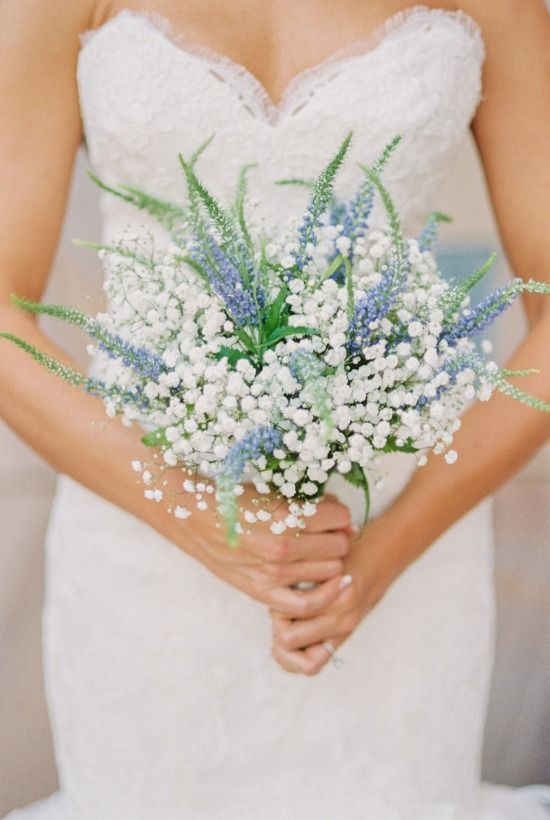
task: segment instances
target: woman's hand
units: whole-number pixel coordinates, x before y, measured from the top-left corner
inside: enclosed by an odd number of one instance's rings
[[[282,668],[289,672],[304,674],[310,676],[318,673],[331,659],[333,653],[353,632],[365,617],[380,600],[398,574],[397,564],[392,557],[394,553],[383,522],[376,518],[366,526],[354,543],[344,562],[344,575],[337,592],[323,609],[314,614],[293,618],[277,608],[271,608],[273,627],[273,655]]]
[[[228,545],[224,528],[214,510],[194,511],[191,517],[183,522],[169,516],[161,506],[153,505],[159,511],[156,516],[157,528],[178,546],[199,560],[218,577],[250,596],[290,618],[311,616],[328,606],[339,595],[339,584],[344,573],[344,560],[349,552],[352,535],[349,509],[333,496],[327,495],[319,504],[315,515],[305,519],[306,529],[287,529],[283,534],[273,534],[270,529],[271,522],[256,522],[239,537],[239,546],[233,549]],[[270,506],[273,510],[273,520],[282,520],[288,513],[288,503],[272,498]],[[240,500],[243,508],[253,508],[251,501],[257,494],[253,487],[248,487]],[[306,590],[292,589],[300,581],[315,582],[319,586]]]

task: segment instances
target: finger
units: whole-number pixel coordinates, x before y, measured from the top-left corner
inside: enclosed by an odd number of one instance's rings
[[[271,609],[293,618],[311,617],[334,601],[340,593],[340,585],[342,581],[342,575],[336,577],[322,583],[316,588],[309,590],[295,590],[283,587],[276,587],[267,591],[264,596],[265,601]]]
[[[289,564],[267,564],[259,571],[264,573],[271,586],[286,587],[291,586],[301,581],[316,582],[323,582],[335,577],[343,575],[344,563],[340,558],[326,561],[299,561]]]
[[[331,658],[331,654],[320,644],[309,647],[305,650],[288,651],[282,647],[279,643],[275,642],[273,646],[273,656],[277,661],[285,670],[295,674],[302,674],[308,676],[316,675],[328,662]]]
[[[310,532],[319,532],[337,530],[351,526],[352,522],[349,508],[333,496],[325,496],[318,504],[316,513],[312,516],[305,519],[306,526],[306,530]]]
[[[265,562],[281,564],[289,564],[299,561],[303,561],[332,559],[345,557],[349,553],[351,542],[351,536],[347,531],[343,530],[327,533],[311,533],[305,530],[296,530],[292,534],[286,533],[282,535],[273,536],[260,547]]]
[[[299,531],[299,535],[292,540],[290,544],[290,548],[294,554],[294,560],[319,560],[335,558],[343,558],[349,553],[352,537],[351,533],[343,530],[327,533],[313,533],[306,531]]]
[[[315,618],[303,620],[273,619],[273,630],[276,640],[280,642],[284,649],[291,651],[303,649],[316,644],[320,644],[334,637],[343,638],[351,631],[340,624],[340,619],[334,615],[322,615]]]

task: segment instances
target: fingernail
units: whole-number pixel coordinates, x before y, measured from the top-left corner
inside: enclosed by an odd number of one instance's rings
[[[349,574],[345,574],[342,578],[339,583],[339,590],[343,590],[351,584],[353,580],[352,576]]]
[[[360,527],[354,524],[352,524],[351,527],[351,531],[355,534],[359,533],[360,529]]]

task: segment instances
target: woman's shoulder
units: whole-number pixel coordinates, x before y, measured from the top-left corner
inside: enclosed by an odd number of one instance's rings
[[[545,0],[485,0],[481,3],[477,0],[465,0],[456,4],[456,9],[463,11],[478,22],[486,38],[490,39],[498,39],[504,49],[514,37],[526,38],[533,37],[542,31],[550,29],[550,15]]]
[[[53,45],[59,42],[66,43],[73,39],[78,48],[78,33],[93,25],[95,20],[101,13],[97,0],[24,0],[2,0],[0,8],[0,39],[3,51],[32,51],[38,59]]]

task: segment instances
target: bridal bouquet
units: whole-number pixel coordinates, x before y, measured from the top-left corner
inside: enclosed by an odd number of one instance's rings
[[[509,384],[506,377],[520,373],[501,369],[472,341],[524,291],[549,293],[550,285],[515,279],[472,306],[468,293],[489,269],[493,258],[459,284],[444,281],[432,252],[438,222],[449,218],[434,212],[419,237],[404,237],[392,199],[380,175],[400,140],[395,138],[371,167],[361,166],[361,178],[354,196],[346,202],[335,198],[332,187],[351,140],[349,134],[315,182],[285,180],[311,186],[309,205],[295,229],[283,235],[258,235],[246,215],[246,181],[250,166],[242,170],[234,203],[226,209],[211,193],[195,171],[202,148],[189,160],[179,157],[189,195],[184,208],[128,186],[112,188],[94,178],[102,188],[148,212],[171,234],[171,245],[157,252],[151,234],[127,231],[113,244],[96,246],[105,266],[109,312],[92,317],[63,306],[43,305],[15,297],[16,304],[29,311],[56,316],[81,327],[92,338],[90,353],[113,361],[105,379],[88,378],[49,357],[15,336],[5,335],[62,378],[103,399],[109,416],[121,414],[126,424],[139,423],[146,431],[142,440],[162,454],[155,473],[152,465],[133,462],[145,485],[145,497],[162,501],[165,470],[181,470],[180,490],[167,499],[171,511],[182,519],[191,514],[189,498],[202,510],[213,497],[227,526],[229,543],[235,544],[244,525],[270,520],[273,533],[303,525],[304,516],[313,515],[330,475],[336,471],[364,492],[368,514],[370,481],[382,453],[413,452],[421,466],[430,450],[452,463],[458,455],[451,447],[465,405],[474,398],[488,400],[494,388],[545,411],[550,407]],[[368,225],[375,196],[380,196],[388,221],[376,230]],[[274,519],[266,499],[274,494],[290,502],[285,520]],[[256,497],[248,509],[238,506],[244,479],[255,487]]]

